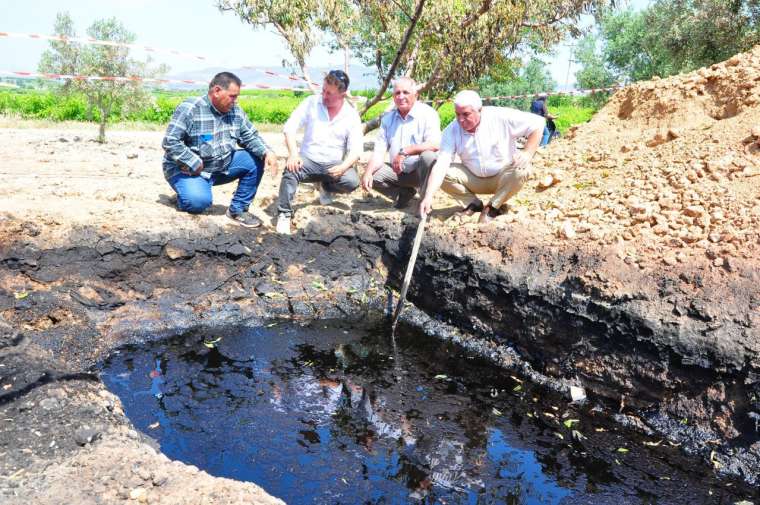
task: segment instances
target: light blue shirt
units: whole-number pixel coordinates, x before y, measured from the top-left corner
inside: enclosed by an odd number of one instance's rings
[[[400,150],[407,146],[426,143],[440,144],[441,140],[440,119],[436,110],[423,102],[417,101],[403,119],[396,108],[383,115],[376,140],[372,159],[376,166],[382,164],[386,153],[390,154],[390,160],[393,160]]]

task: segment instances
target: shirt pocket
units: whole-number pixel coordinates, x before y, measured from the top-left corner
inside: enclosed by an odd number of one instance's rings
[[[214,138],[213,134],[207,133],[198,135],[197,139],[197,143],[200,157],[203,159],[210,159],[214,157],[214,143],[213,145]]]

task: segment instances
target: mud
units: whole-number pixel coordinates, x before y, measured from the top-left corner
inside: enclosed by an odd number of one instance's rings
[[[286,238],[263,232],[222,233],[198,239],[138,235],[132,243],[116,243],[92,230],[80,230],[79,246],[42,250],[20,241],[2,250],[2,286],[0,308],[2,319],[2,468],[4,496],[11,501],[53,503],[58,495],[75,488],[82,503],[133,499],[181,502],[182,479],[199,484],[194,496],[201,500],[216,496],[219,502],[249,501],[268,503],[269,498],[251,484],[220,480],[157,454],[152,440],[134,431],[118,401],[106,392],[93,367],[116,348],[185,331],[239,324],[253,325],[277,317],[299,320],[363,318],[368,311],[383,313],[393,304],[386,287],[397,287],[416,226],[414,217],[317,209],[298,235]],[[462,253],[467,230],[442,235],[432,229],[424,240],[410,295],[404,320],[439,338],[449,339],[564,396],[571,384],[584,387],[599,415],[651,437],[647,441],[671,444],[702,471],[730,477],[716,484],[715,503],[727,503],[727,497],[751,497],[758,477],[758,442],[749,413],[756,409],[757,369],[749,357],[750,349],[720,348],[706,354],[699,343],[718,319],[723,337],[741,339],[741,324],[717,318],[731,307],[724,304],[710,318],[698,309],[698,299],[685,306],[677,332],[657,318],[673,312],[671,300],[687,299],[688,278],[653,283],[634,271],[617,293],[612,287],[622,279],[599,280],[610,269],[583,251],[561,255],[526,247],[514,229],[488,231],[489,240],[498,241],[499,252],[481,247],[473,254]],[[103,455],[121,453],[118,465]],[[661,295],[662,286],[671,286],[670,299]]]

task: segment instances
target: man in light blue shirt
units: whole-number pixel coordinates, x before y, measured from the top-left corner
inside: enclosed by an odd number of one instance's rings
[[[416,81],[407,77],[401,77],[394,83],[393,96],[395,108],[383,116],[376,141],[373,155],[369,161],[362,177],[362,187],[367,191],[375,188],[393,200],[396,208],[404,208],[415,195],[419,188],[423,194],[428,174],[436,159],[436,154],[441,140],[440,119],[437,112],[431,107],[417,100],[418,95]],[[386,153],[389,153],[389,163],[384,163]]]

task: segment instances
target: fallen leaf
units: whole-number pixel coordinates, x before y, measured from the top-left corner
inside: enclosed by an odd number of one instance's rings
[[[493,408],[492,411],[493,414],[497,416],[501,416],[502,414],[503,413],[499,410],[495,408]]]
[[[576,430],[572,430],[572,432],[571,433],[573,438],[580,441],[586,439],[586,438],[580,431]]]
[[[447,375],[443,374],[438,374],[433,378],[443,380],[448,378]]]
[[[656,442],[652,442],[646,441],[642,443],[646,446],[651,446],[655,447],[660,445],[662,442],[662,440],[660,440]]]
[[[522,386],[518,384],[518,385],[513,388],[513,391],[518,392],[522,390]]]
[[[14,292],[14,295],[15,299],[20,300],[27,298],[29,295],[29,293],[25,291],[21,291],[23,292]]]
[[[204,340],[203,345],[210,349],[215,347],[217,343],[221,341],[221,336],[217,338],[212,340]]]
[[[148,426],[149,429],[155,429],[159,427],[160,425],[160,423],[158,421],[153,423]]]
[[[570,429],[573,425],[574,423],[578,423],[580,421],[577,419],[568,419],[563,422],[563,423],[566,428]]]
[[[554,432],[554,435],[563,440],[564,440],[564,436],[560,433],[558,432]]]
[[[629,451],[629,449],[622,447],[617,449],[617,452],[622,453],[628,453]]]

